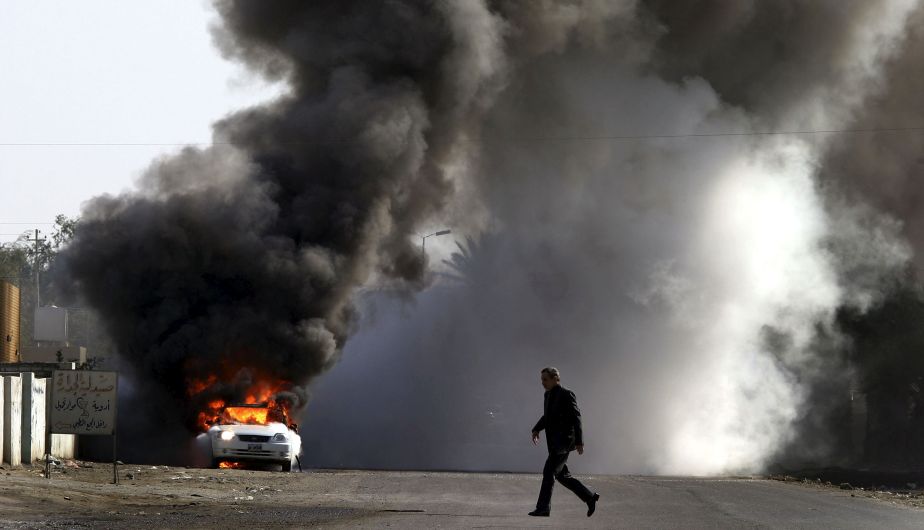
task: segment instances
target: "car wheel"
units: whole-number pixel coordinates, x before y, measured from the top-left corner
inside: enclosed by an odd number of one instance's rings
[[[213,458],[211,461],[211,468],[214,469],[218,469],[221,462],[221,460],[216,458]]]
[[[287,461],[283,463],[282,464],[282,471],[285,472],[291,472],[292,467],[292,463],[291,461]]]

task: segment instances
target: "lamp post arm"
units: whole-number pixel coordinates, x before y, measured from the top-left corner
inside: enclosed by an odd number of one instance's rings
[[[437,231],[427,235],[421,236],[422,242],[421,249],[422,247],[422,254],[426,255],[425,254],[425,246],[427,237],[446,235],[451,233],[451,230],[447,229]]]

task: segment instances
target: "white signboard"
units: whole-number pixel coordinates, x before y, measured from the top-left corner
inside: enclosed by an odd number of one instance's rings
[[[51,394],[50,419],[50,432],[62,434],[101,435],[114,435],[115,431],[117,392],[117,372],[111,372],[80,370],[53,371],[53,384]]]

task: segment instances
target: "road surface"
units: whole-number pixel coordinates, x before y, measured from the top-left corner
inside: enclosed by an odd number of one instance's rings
[[[913,505],[924,504],[924,491],[914,492],[901,503],[889,502],[889,496],[808,484],[753,478],[689,478],[614,476],[579,477],[602,497],[595,515],[587,519],[585,505],[564,488],[556,487],[551,518],[533,518],[526,515],[533,507],[541,478],[537,475],[416,472],[328,471],[290,473],[238,470],[208,470],[128,465],[120,468],[121,485],[111,485],[111,466],[95,464],[90,467],[65,467],[47,481],[32,469],[0,470],[0,528],[212,528],[298,528],[316,525],[334,528],[734,528],[924,528],[924,509]]]

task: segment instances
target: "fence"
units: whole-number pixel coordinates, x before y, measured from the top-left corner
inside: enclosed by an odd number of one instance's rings
[[[0,406],[2,413],[0,417],[0,461],[11,466],[41,462],[45,454],[46,401],[50,379],[37,377],[31,372],[0,376]],[[51,438],[51,454],[57,458],[68,459],[76,457],[76,435],[53,434]]]

